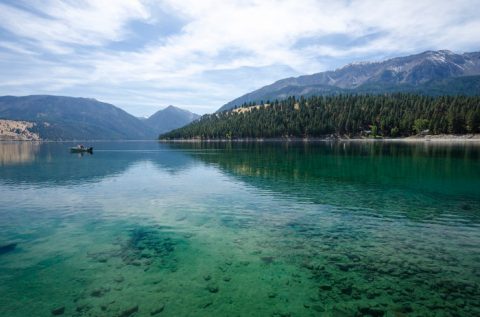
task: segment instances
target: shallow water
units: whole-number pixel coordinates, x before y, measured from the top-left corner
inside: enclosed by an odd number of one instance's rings
[[[93,155],[69,154],[69,143],[0,143],[0,316],[121,316],[480,316],[480,145],[460,145],[383,143],[241,144],[161,144],[154,142],[97,142]]]

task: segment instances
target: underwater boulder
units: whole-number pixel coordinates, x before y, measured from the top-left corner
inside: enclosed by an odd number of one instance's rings
[[[9,244],[0,245],[0,255],[7,254],[5,253],[11,252],[15,250],[17,246],[17,243],[7,243]]]

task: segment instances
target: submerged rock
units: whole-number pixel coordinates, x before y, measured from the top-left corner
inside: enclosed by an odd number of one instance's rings
[[[468,211],[472,210],[472,207],[470,205],[465,203],[466,204],[462,204],[461,207],[462,210]]]
[[[87,252],[87,256],[93,260],[100,263],[107,263],[110,258],[116,255],[116,252],[114,251],[104,251],[100,252]]]
[[[83,313],[88,311],[93,307],[87,304],[83,304],[81,305],[77,307],[76,306],[76,311],[80,313]]]
[[[271,256],[267,256],[265,257],[261,257],[261,259],[265,264],[269,264],[273,263],[274,259],[275,258]]]
[[[65,311],[65,306],[61,306],[61,307],[56,308],[51,311],[52,315],[58,316],[59,315],[63,315]]]
[[[137,305],[132,307],[131,307],[121,312],[118,316],[119,317],[128,317],[132,315],[137,312],[138,312],[139,308],[139,306]]]
[[[212,305],[213,303],[212,301],[208,301],[202,304],[201,305],[200,307],[204,309]]]
[[[124,277],[122,276],[118,276],[114,278],[114,281],[117,283],[122,283],[124,281]]]
[[[412,307],[408,305],[405,305],[401,307],[398,311],[405,314],[411,313],[413,312],[413,308]]]
[[[101,297],[105,295],[106,293],[110,291],[110,288],[103,288],[104,287],[96,289],[95,289],[89,294],[93,297]]]
[[[380,317],[384,316],[385,312],[382,310],[377,308],[367,307],[361,307],[363,308],[359,308],[359,312],[363,315],[366,315],[374,317]]]
[[[350,264],[337,264],[338,269],[344,272],[348,272],[350,269],[354,267],[354,265]]]
[[[108,257],[104,256],[100,256],[102,257],[98,257],[97,260],[99,263],[106,263],[108,261]]]
[[[141,266],[143,262],[140,260],[134,260],[130,262],[129,265],[137,266]]]
[[[227,282],[231,281],[231,277],[229,276],[225,276],[224,278],[223,276],[223,281]]]
[[[356,262],[360,262],[361,260],[361,259],[358,255],[354,254],[349,254],[351,253],[347,254],[347,256],[351,261]]]
[[[356,316],[356,314],[352,311],[351,310],[344,307],[333,307],[331,311],[332,316],[339,317],[347,317]],[[368,315],[366,316],[373,317],[369,315]],[[363,316],[361,313],[360,316]]]
[[[380,292],[374,291],[376,290],[370,290],[372,291],[367,291],[366,296],[369,299],[373,299],[381,295]]]
[[[351,295],[353,290],[354,289],[350,286],[346,287],[341,289],[341,293],[347,295]]]
[[[301,266],[309,270],[314,270],[315,268],[314,264],[313,264],[309,262],[303,262]]]
[[[153,316],[158,314],[164,311],[165,305],[166,304],[162,304],[158,306],[159,307],[155,309],[150,312],[150,315]]]
[[[211,284],[210,284],[208,285],[207,285],[206,289],[211,293],[217,293],[219,291],[219,287],[215,285]]]
[[[328,291],[332,290],[332,286],[330,285],[321,285],[319,288],[324,291]]]
[[[12,251],[14,251],[17,246],[17,243],[7,243],[9,244],[0,245],[0,255],[2,255]]]

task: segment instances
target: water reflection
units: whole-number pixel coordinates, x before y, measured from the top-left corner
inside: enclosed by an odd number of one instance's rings
[[[40,143],[36,142],[0,142],[0,167],[26,163],[34,161],[40,147]]]
[[[134,164],[141,161],[151,161],[158,168],[173,174],[181,171],[191,165],[194,160],[191,156],[185,154],[180,151],[173,151],[166,146],[155,142],[101,142],[95,143],[95,149],[93,155],[88,154],[70,153],[68,149],[74,144],[68,143],[42,143],[18,142],[16,143],[0,143],[0,156],[1,160],[0,181],[7,184],[25,184],[55,186],[60,186],[72,184],[79,185],[88,182],[97,182],[107,177],[123,173]]]
[[[172,144],[171,149],[196,150],[189,153],[194,157],[216,167],[250,185],[313,203],[372,210],[382,213],[407,213],[410,217],[421,218],[448,213],[462,213],[469,217],[479,217],[473,210],[480,210],[480,163],[480,147],[472,144],[466,145],[417,143],[411,144],[370,142],[364,143],[347,143],[252,143],[188,143]]]
[[[463,214],[466,218],[479,217],[476,211],[480,210],[480,147],[473,144],[451,145],[424,143],[409,144],[372,142],[362,143],[190,143],[164,144],[153,142],[101,142],[94,144],[94,155],[71,154],[68,150],[72,143],[23,143],[0,143],[2,166],[0,170],[0,182],[8,184],[27,184],[47,186],[79,185],[90,182],[98,182],[108,177],[123,174],[132,166],[143,161],[151,162],[158,170],[174,176],[198,164],[207,164],[238,180],[244,184],[306,202],[374,212],[384,214],[406,214],[410,217],[424,219],[446,214]]]

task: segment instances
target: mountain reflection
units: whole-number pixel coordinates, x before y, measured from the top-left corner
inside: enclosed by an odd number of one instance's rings
[[[401,212],[423,217],[442,213],[459,212],[473,215],[471,210],[480,210],[479,163],[480,147],[466,144],[450,145],[422,143],[346,142],[344,143],[179,143],[170,145],[172,149],[197,150],[189,152],[192,156],[206,163],[214,166],[252,186],[312,203],[372,210],[379,212]]]
[[[0,182],[11,184],[40,184],[49,186],[78,185],[89,182],[97,182],[107,177],[121,174],[134,164],[141,161],[151,161],[157,169],[171,174],[175,174],[189,167],[194,160],[191,156],[185,154],[180,151],[173,151],[166,146],[155,142],[102,142],[94,143],[94,155],[87,154],[69,153],[69,147],[75,145],[70,143],[38,143],[24,142],[22,143],[0,143],[1,162],[0,175]]]
[[[474,211],[480,210],[480,147],[473,145],[449,145],[422,143],[409,144],[376,142],[314,143],[181,143],[165,144],[154,142],[95,142],[93,155],[70,154],[68,148],[73,144],[65,143],[0,143],[2,162],[0,170],[0,182],[13,185],[26,184],[46,186],[74,186],[92,182],[98,182],[108,177],[122,175],[131,167],[140,162],[149,161],[158,172],[175,176],[193,167],[200,168],[204,165],[209,165],[249,186],[262,190],[262,194],[328,206],[344,210],[351,208],[364,212],[374,211],[381,214],[406,214],[410,217],[422,218],[447,214],[465,215],[469,218],[478,217]]]

